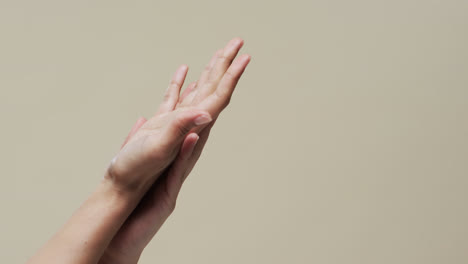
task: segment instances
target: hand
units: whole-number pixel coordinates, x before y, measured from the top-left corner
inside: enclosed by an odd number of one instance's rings
[[[208,123],[220,113],[228,104],[235,86],[239,78],[250,59],[249,55],[240,56],[231,65],[232,61],[237,54],[243,43],[241,39],[235,38],[225,48],[217,52],[215,57],[199,79],[193,92],[187,95],[185,99],[178,104],[178,94],[187,73],[187,67],[183,66],[177,71],[172,81],[165,99],[156,115],[143,124],[112,161],[108,169],[106,177],[114,182],[117,189],[130,193],[144,194],[155,180],[174,159],[185,136],[193,129],[193,132],[199,132],[202,128],[195,127]]]
[[[176,199],[183,182],[194,166],[200,156],[209,135],[211,129],[220,113],[229,103],[235,87],[250,59],[250,55],[243,55],[233,61],[243,44],[242,40],[237,38],[230,41],[224,49],[218,50],[206,67],[198,82],[190,84],[179,97],[180,90],[187,73],[187,66],[182,66],[176,71],[162,103],[155,117],[164,117],[168,115],[194,109],[205,111],[214,119],[209,125],[194,126],[187,132],[189,125],[178,136],[182,138],[181,147],[174,161],[163,171],[118,232],[104,253],[100,263],[137,263],[140,254],[175,208]],[[153,126],[146,125],[152,120],[140,118],[130,132],[122,147],[122,151],[130,142],[138,142],[139,131]],[[170,160],[170,155],[163,160]]]

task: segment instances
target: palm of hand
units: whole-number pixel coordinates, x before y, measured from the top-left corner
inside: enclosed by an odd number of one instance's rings
[[[224,49],[218,50],[205,69],[197,83],[190,84],[179,97],[179,93],[187,72],[186,66],[180,67],[173,78],[164,100],[155,116],[148,120],[140,119],[130,133],[121,151],[116,158],[115,163],[122,165],[113,176],[124,175],[132,170],[132,175],[148,179],[152,184],[140,202],[113,239],[104,254],[101,263],[109,262],[116,263],[137,263],[141,253],[174,209],[177,196],[183,181],[195,164],[200,155],[208,137],[214,121],[207,126],[195,127],[189,131],[169,130],[170,125],[180,113],[207,111],[215,120],[219,114],[227,105],[238,80],[242,74],[250,59],[248,55],[240,56],[233,62],[243,43],[241,39],[232,39]],[[189,134],[183,140],[166,141],[167,137],[172,137],[171,133]],[[134,177],[122,177],[126,182],[127,186],[137,185]],[[120,163],[116,161],[126,161]]]

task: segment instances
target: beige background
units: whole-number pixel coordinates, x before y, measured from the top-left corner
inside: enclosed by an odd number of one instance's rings
[[[58,229],[94,188],[132,125],[140,115],[149,117],[157,108],[170,77],[180,63],[191,65],[189,81],[195,80],[214,51],[235,36],[243,37],[246,43],[243,51],[252,55],[252,62],[238,86],[231,104],[218,121],[202,158],[183,188],[176,211],[145,251],[140,263],[468,263],[468,1],[363,1],[246,1],[66,1],[52,0],[36,1],[0,0],[0,49],[1,187],[0,263],[22,263]]]

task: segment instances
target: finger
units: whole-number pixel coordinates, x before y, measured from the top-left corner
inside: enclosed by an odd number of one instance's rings
[[[183,177],[183,182],[190,173],[199,159],[201,155],[207,141],[209,137],[211,130],[214,125],[216,121],[216,119],[215,119],[204,128],[199,134],[199,139],[192,153],[187,162],[187,168]]]
[[[220,57],[223,52],[223,49],[218,49],[214,54],[207,65],[206,66],[199,79],[199,83],[205,83],[207,80],[209,76],[209,75],[213,68],[215,64],[217,59]]]
[[[121,147],[122,148],[123,148],[131,137],[133,137],[133,136],[146,121],[147,121],[146,118],[142,117],[140,117],[136,122],[132,128],[128,135],[124,141]]]
[[[240,38],[234,38],[228,43],[221,53],[218,54],[216,61],[207,78],[207,81],[202,84],[201,85],[194,99],[194,103],[200,102],[214,91],[218,85],[219,82],[234,59],[243,45],[244,41]]]
[[[165,93],[163,101],[158,110],[156,115],[167,112],[172,111],[175,107],[178,101],[181,88],[185,80],[188,70],[188,65],[181,65],[176,71],[173,76],[167,89]]]
[[[185,97],[196,88],[197,82],[192,82],[192,84],[191,82],[183,92],[179,98],[179,102],[184,100]]]
[[[186,110],[180,111],[174,115],[173,119],[169,121],[169,124],[165,128],[162,135],[164,142],[160,142],[164,145],[171,147],[178,144],[182,142],[185,137],[190,131],[193,128],[204,125],[212,121],[210,114],[207,111],[190,109]]]
[[[181,159],[184,160],[188,160],[190,157],[198,140],[199,140],[199,135],[195,133],[189,133],[184,140],[184,142],[181,147],[180,154]]]
[[[191,156],[200,137],[195,133],[190,133],[185,139],[178,155],[174,161],[168,172],[167,176],[167,180],[166,185],[167,191],[171,199],[176,199],[182,185],[188,166],[189,159]]]
[[[215,63],[217,58],[219,57],[223,50],[221,49],[217,51],[216,51],[214,55],[212,57],[209,62],[205,67],[197,83],[196,87],[193,87],[196,89],[205,83]],[[189,94],[188,94],[184,101],[180,104],[183,106],[190,105],[192,102],[197,92],[197,90],[193,90],[195,91]]]
[[[196,89],[197,83],[198,82],[191,82],[182,93],[177,104],[176,103],[176,108],[180,105],[184,103],[186,97]]]
[[[208,111],[214,118],[229,104],[231,97],[238,82],[249,62],[250,62],[251,56],[247,54],[244,54],[236,59],[225,73],[218,86],[214,93],[207,97],[204,101],[200,103],[199,107]]]

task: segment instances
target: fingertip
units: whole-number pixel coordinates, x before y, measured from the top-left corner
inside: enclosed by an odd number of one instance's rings
[[[193,132],[189,134],[186,137],[182,146],[181,153],[182,158],[184,159],[188,159],[191,155],[193,152],[195,148],[195,146],[199,139],[199,135],[197,133]]]
[[[240,55],[235,61],[237,62],[234,64],[238,65],[236,67],[238,66],[243,67],[248,66],[246,65],[250,62],[251,58],[251,55],[249,54],[244,54]]]
[[[240,37],[236,37],[232,39],[232,41],[234,44],[241,45],[241,47],[244,43],[244,40]]]
[[[229,42],[225,48],[225,50],[229,51],[230,50],[237,51],[241,49],[244,43],[244,41],[243,39],[239,37],[235,37],[230,41]]]
[[[182,86],[184,82],[188,71],[188,66],[185,64],[183,64],[179,66],[173,75],[170,83],[166,90],[166,93],[172,89],[170,88],[176,87],[174,88],[180,89],[180,86]]]
[[[243,60],[247,62],[250,62],[251,58],[252,58],[250,54],[243,54],[242,57],[243,55]]]
[[[190,83],[187,87],[188,88],[193,89],[197,84],[196,80],[195,82]]]
[[[198,134],[196,133],[192,133],[190,134],[191,138],[191,145],[190,152],[189,150],[190,155],[192,154],[199,139],[200,138]]]
[[[186,137],[189,137],[190,138],[192,142],[194,142],[193,144],[194,146],[199,139],[199,135],[197,133],[193,132],[191,133]]]
[[[176,76],[177,81],[180,82],[180,86],[182,84],[188,72],[188,65],[184,64],[183,64],[181,65],[180,65],[177,71]]]
[[[188,66],[187,64],[184,64],[180,65],[179,69],[183,71],[187,71],[189,67]]]

